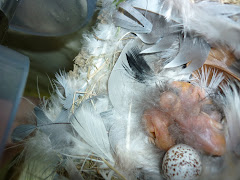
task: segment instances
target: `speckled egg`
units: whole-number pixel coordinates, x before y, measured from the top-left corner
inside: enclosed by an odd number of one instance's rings
[[[196,179],[200,176],[202,169],[201,160],[199,155],[197,151],[191,147],[187,145],[183,144],[178,144],[167,151],[163,159],[162,167],[165,178],[172,180],[192,180]]]

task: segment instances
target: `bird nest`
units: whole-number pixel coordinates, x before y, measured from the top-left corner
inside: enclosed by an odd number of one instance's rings
[[[100,95],[109,94],[110,87],[109,83],[111,74],[116,66],[117,62],[122,60],[124,50],[131,40],[135,43],[138,34],[116,26],[113,21],[113,15],[117,8],[118,1],[113,1],[107,0],[98,4],[101,5],[97,21],[98,21],[93,30],[84,34],[82,42],[82,48],[79,54],[74,60],[74,69],[67,74],[58,76],[58,83],[65,88],[64,94],[58,86],[56,92],[65,109],[70,109],[70,113],[74,120],[78,109],[83,106],[84,102],[88,101],[92,104],[94,109],[98,108],[94,98]],[[61,153],[54,150],[55,154],[51,156],[58,156],[62,161],[58,161],[55,167],[55,174],[64,178],[71,178],[73,174],[71,168],[80,174],[79,178],[88,179],[123,179],[132,178],[131,171],[128,167],[123,167],[127,164],[121,163],[121,156],[114,156],[115,164],[112,164],[109,159],[96,155],[96,153],[90,153],[87,155],[72,156]],[[227,68],[222,66],[221,62],[215,63],[218,55],[223,56],[230,61],[234,61],[234,56],[232,51],[222,49],[218,51],[217,48],[212,48],[210,55],[208,52],[206,57],[202,57],[205,63],[203,67],[218,68],[226,77],[227,82],[232,77],[239,80],[238,76]],[[130,73],[131,78],[143,82],[146,76],[142,77],[137,72],[132,73],[134,64],[127,66],[122,61],[123,69]],[[182,64],[191,70],[196,72],[191,75],[198,79],[201,73],[199,75],[199,69],[203,64],[199,67],[193,67],[194,61],[188,61]],[[177,54],[179,50],[174,47],[177,47],[181,41],[176,45],[173,43],[171,47],[172,51],[167,50],[164,55],[163,59],[167,61],[170,59],[169,54]],[[48,119],[54,119],[53,110],[59,112],[59,108],[52,108],[51,113],[46,106],[44,110]],[[221,0],[222,3],[239,4],[239,0]],[[210,46],[206,42],[198,41],[205,47],[210,50]],[[116,18],[114,22],[120,26],[127,27]],[[46,143],[47,140],[41,139],[39,135],[38,142]],[[35,139],[27,143],[37,148],[34,143]],[[28,170],[32,162],[30,162],[25,170],[25,176]],[[50,107],[54,106],[55,97],[53,97]],[[49,176],[44,178],[49,179],[53,179],[51,172]],[[226,41],[227,47],[232,44],[227,39]],[[159,72],[164,69],[154,69],[155,72]],[[215,77],[217,75],[213,73],[207,76]],[[81,137],[82,142],[88,144],[85,139]],[[140,21],[136,17],[138,24],[145,23]],[[72,88],[73,94],[66,91]],[[154,61],[155,56],[151,56],[150,60]],[[205,79],[205,84],[208,84],[209,79]],[[205,48],[198,50],[204,53]],[[68,94],[71,94],[70,99],[66,98]],[[117,168],[113,165],[119,165],[122,168]],[[48,159],[42,161],[47,164]],[[126,10],[128,7],[120,7]],[[74,121],[75,125],[78,126],[77,122]],[[128,14],[130,12],[125,12],[124,15]],[[162,61],[159,66],[163,66]],[[139,71],[139,67],[134,69]],[[151,69],[151,67],[147,67],[147,70]],[[114,84],[114,79],[110,82]],[[25,152],[30,152],[26,148]],[[74,152],[75,154],[78,150],[77,148]],[[121,152],[123,157],[125,152]],[[67,166],[62,166],[62,164],[67,164]],[[132,11],[129,16],[132,17]],[[145,72],[143,71],[140,66],[140,71]],[[138,10],[143,11],[140,7]],[[82,129],[80,124],[79,129]],[[140,42],[141,45],[145,43]],[[70,116],[63,116],[67,118]],[[40,158],[34,162],[39,161]],[[124,2],[121,0],[118,2]],[[44,157],[44,153],[41,155]],[[29,162],[27,158],[26,162]],[[57,140],[57,142],[62,142]]]

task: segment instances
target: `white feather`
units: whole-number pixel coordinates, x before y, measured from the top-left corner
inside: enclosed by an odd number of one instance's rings
[[[60,73],[56,75],[57,80],[57,84],[61,85],[60,86],[56,86],[56,91],[59,98],[59,99],[63,105],[64,108],[68,110],[72,107],[74,101],[75,102],[78,98],[78,96],[84,95],[77,92],[85,92],[85,91],[87,87],[87,81],[83,76],[79,76],[78,78],[71,77],[65,73],[61,73],[60,71]]]
[[[109,137],[111,145],[113,148],[116,155],[116,164],[128,179],[134,179],[142,173],[149,173],[148,178],[157,175],[161,180],[159,168],[159,163],[163,154],[159,151],[148,141],[148,137],[142,129],[141,123],[141,119],[138,113],[135,113],[137,109],[129,109],[129,114],[115,112],[114,110],[112,115],[107,117],[113,120],[111,128],[109,132]]]
[[[24,153],[23,151],[22,155],[24,154],[25,155],[24,160],[23,169],[20,177],[18,178],[21,180],[28,180],[37,179],[40,177],[46,179],[53,179],[56,173],[55,169],[57,168],[58,163],[61,163],[59,156],[57,155],[55,150],[52,148],[51,143],[49,139],[45,134],[38,132],[34,137],[34,138],[29,139],[25,146]]]
[[[203,7],[196,4],[192,3],[188,0],[169,0],[173,5],[174,11],[179,11],[182,18],[182,24],[184,28],[185,31],[195,32],[200,35],[204,37],[208,42],[216,44],[216,43],[220,43],[223,45],[227,45],[234,49],[234,50],[239,51],[240,49],[239,45],[240,43],[240,25],[237,23],[219,13],[220,14],[216,14],[212,15],[210,10],[209,11]],[[206,0],[205,4],[206,8],[208,6],[207,2]],[[212,5],[210,2],[209,3]]]
[[[216,91],[219,87],[220,83],[224,80],[225,76],[224,77],[223,73],[219,73],[218,70],[204,67],[200,67],[202,68],[197,71],[196,75],[191,82],[193,84],[198,86],[202,88],[209,94],[215,93]],[[212,74],[211,79],[209,78],[211,72]],[[210,79],[210,83],[209,81]]]
[[[239,89],[240,85],[239,83],[233,84],[235,83],[230,83],[222,87],[223,92],[225,97],[221,98],[224,100],[224,112],[226,117],[227,123],[228,132],[229,136],[227,143],[229,150],[235,151],[239,156],[240,152],[240,132],[239,134],[240,126],[240,113],[239,109],[240,105],[240,95]]]
[[[114,159],[111,152],[111,149],[108,137],[108,133],[103,122],[100,115],[95,113],[94,106],[91,101],[92,100],[88,100],[88,102],[86,102],[79,107],[76,111],[71,120],[72,126],[75,130],[79,136],[87,146],[88,147],[88,151],[87,153],[91,152],[94,156],[106,159],[108,161],[111,163],[114,163]]]

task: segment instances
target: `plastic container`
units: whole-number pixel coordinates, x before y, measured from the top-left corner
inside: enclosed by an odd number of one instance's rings
[[[17,52],[0,45],[0,158],[2,152],[10,130],[13,122],[15,118],[16,114],[24,89],[29,70],[29,58]]]
[[[33,35],[44,36],[59,36],[68,34],[76,31],[85,25],[92,16],[94,12],[96,4],[96,0],[0,0],[1,9],[5,14],[8,18],[9,22],[9,29],[15,31]]]

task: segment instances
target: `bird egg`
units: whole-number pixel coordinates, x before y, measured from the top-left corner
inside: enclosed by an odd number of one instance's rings
[[[200,176],[202,169],[201,160],[199,155],[197,151],[191,147],[187,145],[183,144],[178,144],[169,149],[166,153],[163,159],[162,168],[165,178],[172,180],[192,180],[196,179]]]

